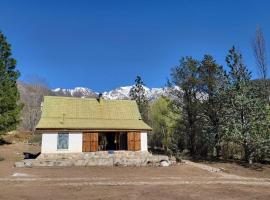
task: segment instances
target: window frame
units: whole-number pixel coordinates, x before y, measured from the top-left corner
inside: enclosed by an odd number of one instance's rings
[[[57,150],[60,151],[65,151],[69,150],[69,133],[67,132],[58,132],[57,135]],[[59,144],[59,136],[62,135],[68,135],[66,136],[67,138],[67,148],[60,148],[61,146]]]

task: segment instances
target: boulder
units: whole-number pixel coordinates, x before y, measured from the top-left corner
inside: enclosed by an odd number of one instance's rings
[[[167,160],[164,160],[160,161],[160,166],[162,167],[166,167],[170,166],[170,162]]]

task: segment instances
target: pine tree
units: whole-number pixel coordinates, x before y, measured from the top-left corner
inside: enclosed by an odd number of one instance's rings
[[[172,75],[172,83],[169,83],[171,90],[171,94],[174,96],[173,101],[174,106],[179,108],[180,114],[182,110],[183,119],[182,124],[183,122],[184,129],[183,131],[186,136],[186,147],[190,151],[191,155],[197,154],[201,154],[202,150],[201,146],[203,145],[201,134],[200,121],[199,117],[200,105],[201,105],[200,100],[200,95],[198,95],[198,72],[199,62],[191,57],[184,57],[180,60],[180,64],[172,69],[171,77]]]
[[[224,117],[225,126],[223,127],[226,135],[226,139],[242,146],[244,150],[245,154],[245,160],[251,162],[253,161],[258,154],[260,154],[261,147],[269,140],[269,126],[267,120],[267,108],[265,102],[260,97],[259,91],[252,87],[251,80],[251,74],[243,63],[241,54],[237,52],[234,47],[228,51],[230,52],[226,58],[227,65],[230,69],[229,74],[229,87],[226,95],[227,99],[226,104],[224,107],[226,113]]]
[[[217,64],[211,55],[205,55],[203,60],[201,62],[199,69],[199,78],[200,92],[205,98],[202,99],[201,114],[203,117],[205,122],[202,129],[205,131],[206,138],[208,139],[207,145],[210,151],[213,149],[213,154],[219,157],[220,147],[221,138],[222,136],[220,128],[221,119],[223,114],[222,110],[223,104],[223,92],[227,82],[227,77],[223,67]]]
[[[145,93],[144,84],[140,76],[137,76],[135,80],[135,84],[131,89],[129,95],[131,99],[136,101],[139,108],[139,110],[141,114],[142,118],[145,122],[149,122],[149,102],[147,98]]]
[[[19,117],[20,111],[22,106],[18,104],[19,97],[19,93],[17,87],[17,80],[19,76],[19,72],[16,69],[16,60],[11,57],[11,46],[7,42],[5,37],[1,31],[0,33],[0,134],[2,134],[15,129],[19,122]]]

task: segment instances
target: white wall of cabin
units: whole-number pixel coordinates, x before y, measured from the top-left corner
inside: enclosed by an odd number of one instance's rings
[[[77,153],[82,152],[82,133],[69,133],[69,144],[68,149],[60,150],[57,149],[57,140],[58,134],[57,132],[54,132],[50,133],[44,133],[42,134],[42,138],[41,153]]]
[[[147,151],[148,149],[148,148],[147,133],[145,132],[141,132],[141,151]]]
[[[52,132],[50,133],[44,133],[42,134],[42,138],[41,153],[78,153],[82,152],[82,134],[81,132],[75,133],[69,133],[69,145],[68,149],[60,150],[57,149],[57,142],[58,132]],[[147,151],[148,149],[147,133],[145,132],[141,132],[141,151]]]

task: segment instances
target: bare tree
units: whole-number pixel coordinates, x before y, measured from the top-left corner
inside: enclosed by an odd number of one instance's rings
[[[268,71],[267,61],[266,52],[265,41],[263,33],[261,28],[259,27],[257,27],[256,31],[255,36],[252,41],[252,47],[254,55],[256,60],[258,71],[260,75],[261,79],[265,81],[267,79]]]
[[[22,118],[20,126],[21,129],[29,131],[34,132],[36,126],[40,118],[41,114],[41,109],[40,105],[43,100],[44,95],[53,95],[46,82],[44,79],[38,77],[34,77],[26,83],[19,82],[18,85],[18,89],[19,87],[21,101],[24,105],[24,107],[22,113]]]

